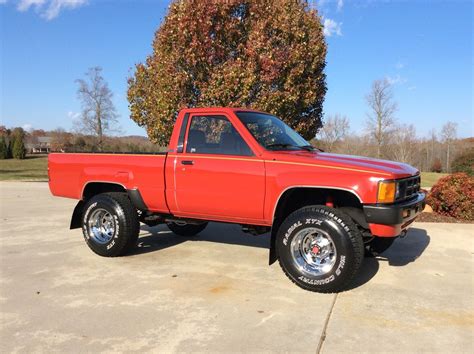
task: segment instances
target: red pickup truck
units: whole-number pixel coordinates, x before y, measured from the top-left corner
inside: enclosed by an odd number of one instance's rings
[[[176,234],[186,237],[193,236],[204,230],[209,221],[241,224],[244,231],[257,235],[271,232],[270,264],[278,259],[283,270],[292,281],[304,289],[321,292],[333,292],[345,289],[359,269],[366,252],[379,253],[387,249],[425,207],[424,193],[420,193],[419,170],[403,163],[327,153],[317,150],[279,119],[271,114],[246,109],[224,108],[193,108],[179,112],[167,153],[133,154],[107,153],[50,153],[48,164],[50,191],[55,195],[79,200],[72,216],[71,228],[82,228],[86,243],[97,254],[108,257],[124,255],[136,245],[141,222],[151,226],[164,223]]]

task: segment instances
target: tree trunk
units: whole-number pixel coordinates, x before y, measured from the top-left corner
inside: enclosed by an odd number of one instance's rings
[[[98,109],[97,112],[97,128],[98,142],[98,146],[99,150],[102,150],[102,137],[103,133],[102,129],[101,114],[100,109]]]
[[[448,142],[447,147],[447,153],[446,168],[446,172],[449,173],[450,171],[449,165],[450,155],[450,145]]]
[[[377,138],[377,158],[380,158],[381,156],[382,135],[382,119],[379,113],[379,116],[377,120],[378,125]]]

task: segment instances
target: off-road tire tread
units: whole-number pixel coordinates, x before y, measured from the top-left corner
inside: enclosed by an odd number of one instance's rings
[[[129,234],[129,239],[124,249],[120,255],[125,255],[135,247],[137,243],[140,231],[140,223],[139,219],[138,212],[132,203],[127,193],[121,192],[112,192],[107,193],[120,204],[122,208],[128,216],[130,221],[131,230]]]
[[[289,215],[284,221],[282,225],[291,218],[298,218],[302,214],[309,212],[323,214],[331,218],[344,228],[346,225],[349,229],[349,238],[354,250],[354,264],[352,265],[351,272],[346,275],[346,279],[340,286],[329,289],[317,289],[311,286],[296,282],[292,276],[286,271],[279,256],[278,258],[279,264],[284,273],[293,283],[302,288],[313,292],[326,293],[337,293],[343,291],[352,280],[358,272],[363,262],[365,249],[361,233],[351,217],[336,209],[324,206],[317,205],[313,206],[309,206],[298,209]]]
[[[126,193],[118,192],[111,192],[107,193],[103,193],[95,196],[86,204],[95,201],[99,202],[103,199],[107,199],[118,204],[123,212],[123,215],[118,214],[118,218],[125,217],[125,229],[121,229],[120,232],[121,237],[117,241],[121,243],[115,246],[112,252],[106,255],[97,253],[94,249],[91,250],[102,256],[109,257],[118,257],[127,254],[136,245],[140,231],[140,227],[137,210],[133,206]]]

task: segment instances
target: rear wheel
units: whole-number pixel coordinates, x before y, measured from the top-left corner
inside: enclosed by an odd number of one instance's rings
[[[281,226],[278,232],[276,244],[280,265],[287,276],[300,287],[310,291],[323,292],[335,292],[343,290],[350,282],[359,269],[363,259],[364,251],[363,239],[357,227],[350,217],[335,209],[322,206],[310,206],[299,209],[288,216]]]
[[[189,224],[185,222],[180,222],[176,221],[178,222],[168,222],[167,225],[170,230],[174,233],[181,236],[188,237],[195,236],[206,228],[208,223],[204,222],[200,224]]]
[[[99,255],[107,257],[112,257],[124,255],[134,247],[137,241],[139,233],[139,224],[137,211],[132,205],[128,197],[125,193],[103,193],[93,197],[85,204],[82,220],[82,228],[84,237],[87,244],[92,251]]]

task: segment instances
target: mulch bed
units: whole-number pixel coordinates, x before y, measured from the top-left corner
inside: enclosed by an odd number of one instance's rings
[[[424,212],[417,217],[416,221],[421,222],[445,223],[474,223],[474,221],[470,221],[459,219],[454,218],[449,216],[446,216],[433,212],[430,213]]]

